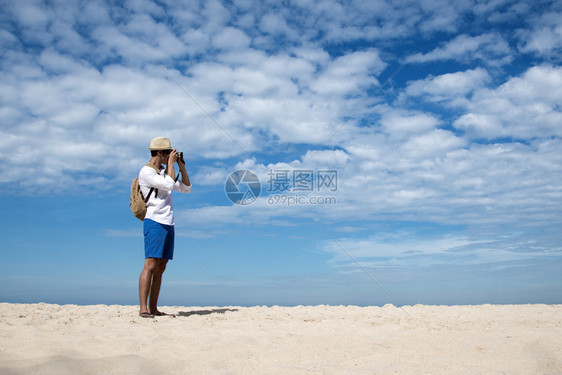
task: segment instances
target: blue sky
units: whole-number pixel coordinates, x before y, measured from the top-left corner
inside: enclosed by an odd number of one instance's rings
[[[555,1],[293,1],[289,2],[240,0],[172,2],[152,1],[1,1],[0,40],[3,50],[0,60],[0,198],[3,209],[0,233],[0,301],[15,302],[137,304],[137,281],[143,262],[142,223],[132,216],[128,206],[130,182],[150,157],[146,148],[152,137],[167,136],[185,154],[193,188],[190,194],[175,196],[176,224],[176,253],[165,274],[160,303],[176,305],[333,304],[381,305],[386,304],[562,303],[562,5]],[[225,193],[225,181],[236,170],[250,170],[259,177],[263,189],[257,201],[247,205],[232,204]],[[272,177],[292,176],[310,173],[313,191],[303,190],[289,177],[289,190],[271,191]],[[321,189],[318,173],[335,170],[337,185]]]

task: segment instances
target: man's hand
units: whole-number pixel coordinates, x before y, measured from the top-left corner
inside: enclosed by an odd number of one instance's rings
[[[178,153],[176,149],[173,149],[170,153],[168,159],[168,166],[172,166],[176,161],[178,158]]]
[[[185,161],[183,157],[183,153],[178,153],[178,157],[177,160],[178,166],[183,167],[185,167]]]
[[[170,153],[168,157],[167,170],[167,175],[171,177],[173,180],[175,177],[175,171],[174,164],[177,159],[178,155],[176,149],[173,149]]]

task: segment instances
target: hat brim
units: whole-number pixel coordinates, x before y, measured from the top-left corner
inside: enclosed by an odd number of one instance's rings
[[[148,147],[149,150],[152,151],[167,150],[171,150],[169,151],[174,150],[170,147],[171,148],[166,147],[168,148],[154,148]]]

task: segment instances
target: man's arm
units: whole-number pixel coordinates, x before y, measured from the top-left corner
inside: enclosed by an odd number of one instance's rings
[[[178,159],[178,166],[179,166],[182,179],[181,180],[182,183],[187,186],[191,186],[190,180],[187,172],[185,166],[185,161],[183,160]]]
[[[141,169],[139,176],[139,184],[148,188],[155,187],[153,188],[171,191],[174,189],[174,179],[169,177],[168,174],[164,177],[157,173],[155,169],[146,166]]]
[[[176,149],[173,149],[170,153],[168,158],[167,171],[167,175],[171,177],[173,179],[175,179],[175,170],[174,165],[176,161],[178,158],[178,154]]]

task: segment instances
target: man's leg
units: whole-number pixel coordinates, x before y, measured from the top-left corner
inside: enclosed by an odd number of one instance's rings
[[[158,267],[159,259],[155,258],[146,258],[145,260],[144,267],[141,273],[139,280],[139,289],[140,309],[139,313],[141,314],[150,312],[149,311],[147,304],[149,293],[151,290],[152,281],[154,276],[155,271]]]
[[[162,276],[166,268],[168,260],[166,259],[157,259],[157,264],[152,275],[152,280],[149,297],[149,311],[151,314],[158,315],[159,313],[157,307],[158,299],[162,281]]]

